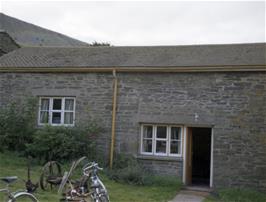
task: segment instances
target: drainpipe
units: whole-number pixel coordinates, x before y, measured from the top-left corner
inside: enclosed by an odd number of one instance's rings
[[[110,169],[112,169],[113,163],[114,152],[115,136],[116,120],[116,116],[117,100],[117,80],[116,71],[117,70],[113,69],[113,100],[112,117],[112,123],[111,138],[110,155]]]

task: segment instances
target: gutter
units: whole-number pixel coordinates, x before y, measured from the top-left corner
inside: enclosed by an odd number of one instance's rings
[[[103,73],[112,73],[114,69],[116,72],[141,73],[167,73],[190,72],[256,72],[261,71],[266,72],[266,65],[225,65],[223,66],[187,66],[165,67],[133,67],[135,66],[129,67],[0,67],[0,73],[88,73],[92,72]]]

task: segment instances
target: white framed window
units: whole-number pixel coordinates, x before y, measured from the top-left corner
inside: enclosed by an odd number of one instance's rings
[[[143,124],[142,126],[141,124],[141,146],[140,150],[141,154],[153,155],[158,156],[172,156],[181,157],[182,155],[182,138],[183,128],[182,126],[168,125]]]
[[[74,126],[75,118],[75,98],[73,97],[40,97],[39,104],[39,110],[38,123],[39,125],[43,125],[48,124],[56,126]]]

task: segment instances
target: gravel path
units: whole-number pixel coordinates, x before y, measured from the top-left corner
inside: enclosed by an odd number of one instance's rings
[[[176,196],[175,198],[168,202],[201,202],[205,199],[204,198],[210,193],[206,192],[192,191],[186,190],[181,190]]]

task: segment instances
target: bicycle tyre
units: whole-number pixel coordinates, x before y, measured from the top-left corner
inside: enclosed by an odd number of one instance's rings
[[[7,202],[38,202],[37,198],[33,195],[29,193],[25,192],[19,192],[15,194],[13,199],[11,199]]]
[[[104,194],[105,195],[101,195],[100,198],[100,202],[109,202],[109,197],[108,196]]]

